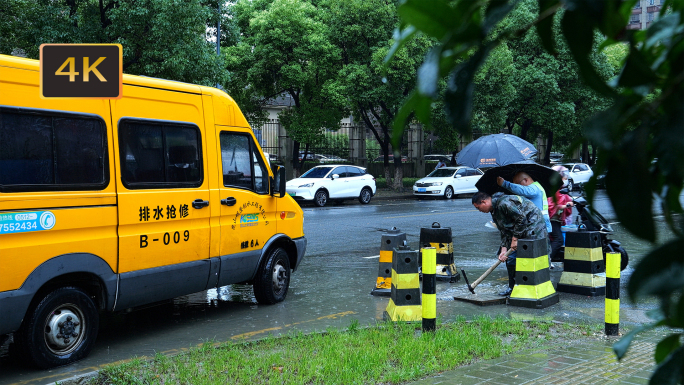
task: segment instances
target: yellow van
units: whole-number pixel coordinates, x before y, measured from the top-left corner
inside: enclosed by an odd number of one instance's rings
[[[68,364],[87,355],[97,337],[99,311],[119,311],[229,284],[252,283],[256,301],[269,305],[286,299],[291,273],[298,267],[306,249],[301,208],[285,191],[285,169],[278,167],[273,173],[248,124],[235,102],[225,93],[214,88],[124,74],[123,97],[117,100],[89,99],[42,99],[39,95],[39,61],[0,55],[0,340],[12,332],[17,349],[39,367],[45,368]]]

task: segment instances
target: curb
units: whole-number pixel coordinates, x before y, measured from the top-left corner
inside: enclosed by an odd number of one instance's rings
[[[94,371],[82,374],[71,377],[51,383],[45,385],[84,385],[88,384],[91,380],[95,378],[99,375],[99,371]]]
[[[393,199],[402,200],[414,199],[416,198],[412,195],[406,195],[384,196],[380,196],[379,197],[377,193],[376,194],[373,198],[375,200],[389,200]]]

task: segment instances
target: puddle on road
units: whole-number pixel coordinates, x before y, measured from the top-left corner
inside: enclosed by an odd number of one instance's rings
[[[369,294],[376,282],[379,260],[363,258],[379,254],[380,234],[374,231],[372,244],[361,238],[347,244],[343,248],[314,250],[306,257],[292,278],[288,299],[283,303],[270,306],[257,305],[251,286],[233,285],[177,298],[159,305],[129,313],[107,314],[103,316],[97,344],[90,357],[69,367],[52,370],[53,374],[84,370],[137,355],[173,354],[206,341],[230,341],[233,337],[262,338],[269,334],[279,335],[296,329],[307,332],[324,330],[328,327],[345,328],[355,319],[363,326],[380,322],[389,301],[388,297],[376,297]],[[560,304],[541,310],[518,308],[502,305],[484,307],[453,300],[454,296],[470,293],[462,277],[459,282],[452,283],[437,281],[437,312],[445,322],[463,316],[470,318],[478,315],[503,316],[520,319],[556,320],[573,323],[590,322],[594,324],[603,320],[603,297],[586,297],[560,293]],[[455,263],[458,269],[464,269],[472,282],[494,263],[499,236],[495,230],[477,231],[453,228]],[[625,285],[636,264],[652,246],[631,236],[617,223],[613,237],[623,243],[630,256],[630,265],[623,273],[622,292],[626,293]],[[18,367],[8,358],[6,342],[0,349],[0,370],[3,374],[0,383],[13,383],[30,377],[26,368]],[[644,301],[635,306],[625,298],[622,302],[621,321],[625,323],[644,323],[647,319],[646,312],[658,305],[653,301]],[[479,294],[496,294],[507,287],[506,269],[502,264],[475,291]],[[410,248],[415,249],[418,245],[418,228],[406,232]],[[562,270],[560,264],[553,264],[559,266],[551,272],[552,282],[558,282]],[[666,225],[659,220],[657,229],[664,230]],[[484,220],[477,225],[484,226]]]

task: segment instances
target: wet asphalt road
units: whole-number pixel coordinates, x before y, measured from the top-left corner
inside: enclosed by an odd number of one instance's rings
[[[452,229],[456,265],[473,277],[479,276],[495,261],[494,256],[499,240],[498,231],[484,226],[491,216],[476,211],[468,198],[448,200],[393,200],[375,201],[366,207],[355,202],[323,208],[304,206],[306,235],[309,241],[306,255],[299,269],[293,274],[289,293],[285,302],[271,306],[257,305],[253,297],[251,287],[230,286],[178,298],[162,305],[121,314],[105,314],[102,318],[97,343],[89,357],[72,365],[47,371],[38,371],[15,361],[8,351],[8,342],[0,347],[0,384],[45,384],[98,369],[107,364],[129,359],[136,356],[152,356],[157,353],[174,354],[207,341],[236,341],[286,333],[293,330],[312,331],[335,327],[346,327],[354,318],[365,326],[381,320],[389,298],[369,296],[377,277],[379,248],[382,234],[388,228],[395,227],[406,233],[409,246],[415,250],[418,246],[420,227],[429,227],[434,221]],[[538,310],[501,306],[482,307],[453,300],[454,295],[468,293],[462,280],[456,283],[438,282],[438,313],[447,321],[461,315],[469,318],[480,314],[503,315],[519,318],[553,319],[565,322],[603,324],[603,297],[593,298],[561,293],[559,304],[543,310]],[[634,264],[649,247],[648,243],[634,240],[616,223],[614,238],[621,241],[630,254],[630,266],[623,273],[623,278],[631,275]],[[634,304],[625,298],[622,302],[620,324],[627,325],[646,322],[645,312],[656,307],[652,301]],[[505,267],[501,266],[476,289],[478,294],[497,293],[507,286]],[[600,191],[594,206],[609,220],[614,220],[614,214],[604,193]],[[551,275],[554,284],[560,279],[561,265],[556,263]],[[628,279],[621,279],[623,288]]]

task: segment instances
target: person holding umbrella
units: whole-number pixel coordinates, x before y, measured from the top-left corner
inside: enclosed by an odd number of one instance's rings
[[[531,201],[525,197],[514,195],[506,195],[500,192],[491,195],[483,191],[479,191],[473,195],[471,200],[474,207],[483,213],[490,213],[493,221],[500,232],[501,238],[500,248],[498,259],[506,263],[510,288],[498,294],[509,297],[515,284],[517,245],[518,239],[525,238],[538,238],[543,237],[548,239],[545,222],[541,210]],[[509,248],[516,250],[509,257],[505,255]]]
[[[527,173],[523,171],[520,171],[515,174],[513,178],[513,182],[509,182],[500,176],[497,179],[497,184],[507,190],[512,192],[514,194],[522,196],[532,201],[542,212],[544,219],[547,233],[552,233],[552,227],[549,215],[548,201],[545,190],[540,183],[536,181]]]
[[[563,244],[563,238],[561,230],[561,226],[565,224],[565,220],[567,216],[572,214],[572,209],[573,203],[572,199],[569,195],[561,193],[559,189],[553,197],[549,197],[548,200],[549,213],[552,226],[552,232],[550,233],[551,243],[551,260],[554,260],[561,247]],[[563,181],[562,188],[567,184],[568,174],[567,168],[560,166],[554,166],[553,169],[559,173]]]

